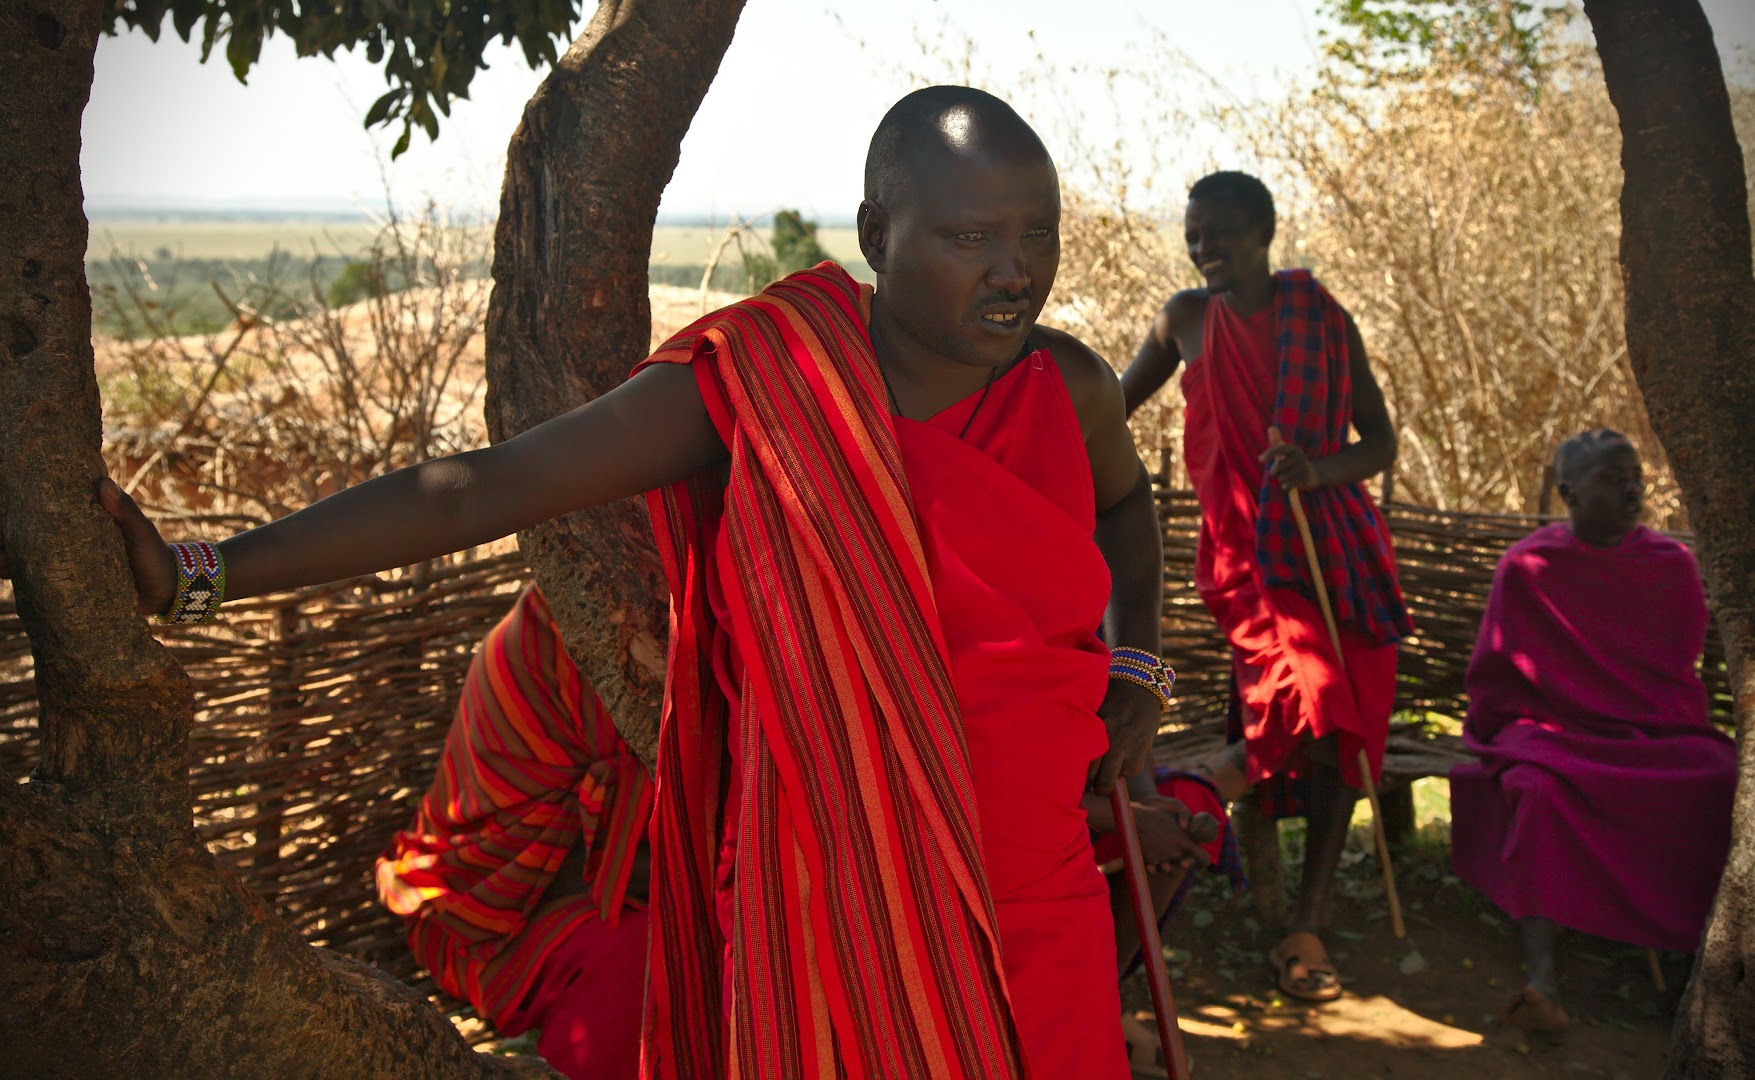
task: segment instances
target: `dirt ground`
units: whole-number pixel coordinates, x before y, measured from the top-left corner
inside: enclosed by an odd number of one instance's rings
[[[1514,924],[1448,873],[1448,839],[1435,827],[1396,859],[1409,936],[1398,942],[1390,931],[1375,860],[1364,856],[1367,834],[1356,826],[1345,857],[1333,926],[1326,940],[1348,991],[1340,1001],[1317,1008],[1280,996],[1265,956],[1279,935],[1258,923],[1249,900],[1232,900],[1227,884],[1211,875],[1190,894],[1166,938],[1173,988],[1198,1080],[1281,1080],[1389,1080],[1490,1080],[1552,1077],[1645,1080],[1660,1076],[1678,987],[1687,974],[1685,957],[1664,958],[1667,994],[1656,991],[1644,950],[1574,935],[1560,945],[1562,990],[1573,1021],[1571,1031],[1556,1039],[1526,1037],[1501,1025],[1495,1017],[1512,991],[1522,985],[1520,945]],[[1124,1003],[1137,1011],[1151,1008],[1143,975],[1123,984]],[[1294,856],[1299,848],[1298,826],[1290,825],[1286,844]]]
[[[1396,855],[1408,937],[1398,942],[1391,933],[1378,872],[1360,816],[1343,857],[1332,930],[1325,936],[1348,993],[1327,1006],[1306,1006],[1279,995],[1265,955],[1279,936],[1257,920],[1250,898],[1232,898],[1227,882],[1208,874],[1192,890],[1166,936],[1173,987],[1196,1080],[1653,1080],[1661,1075],[1677,992],[1687,974],[1685,956],[1663,957],[1667,992],[1656,991],[1644,950],[1572,934],[1560,943],[1561,981],[1573,1028],[1559,1038],[1528,1037],[1500,1025],[1496,1014],[1523,977],[1517,929],[1494,908],[1448,873],[1448,820],[1426,820],[1416,843]],[[1151,1024],[1149,993],[1142,973],[1123,983],[1123,1005]],[[1289,879],[1296,882],[1303,826],[1293,821],[1284,825]],[[534,1034],[484,1047],[503,1053],[533,1053]],[[1447,814],[1447,800],[1434,791],[1431,808]],[[1135,1077],[1162,1076],[1142,1069]]]

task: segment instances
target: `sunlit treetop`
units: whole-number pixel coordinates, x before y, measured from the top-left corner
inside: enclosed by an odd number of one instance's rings
[[[1576,11],[1571,3],[1554,0],[1324,0],[1322,12],[1337,28],[1321,32],[1324,51],[1366,85],[1379,85],[1420,76],[1437,62],[1492,67],[1515,76],[1533,89],[1539,82],[1547,44]]]

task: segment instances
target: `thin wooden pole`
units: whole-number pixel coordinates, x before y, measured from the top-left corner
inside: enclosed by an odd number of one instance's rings
[[[1122,843],[1122,856],[1137,929],[1142,958],[1148,975],[1158,1034],[1170,1080],[1189,1080],[1188,1064],[1159,934],[1155,908],[1140,847],[1131,803],[1124,780],[1118,780],[1110,795],[1112,811]]]
[[[1653,982],[1655,990],[1660,994],[1667,993],[1667,985],[1663,974],[1659,955],[1655,949],[1647,948],[1646,953],[1649,972]]]
[[[1372,813],[1373,832],[1391,918],[1392,930],[1397,939],[1405,938],[1406,932],[1375,782],[1366,751],[1362,746],[1358,753],[1357,764]],[[1292,512],[1306,556],[1318,605],[1324,618],[1338,666],[1344,671],[1345,662],[1335,618],[1300,492],[1296,487],[1287,487]],[[1270,444],[1277,445],[1281,442],[1277,429],[1269,429]]]

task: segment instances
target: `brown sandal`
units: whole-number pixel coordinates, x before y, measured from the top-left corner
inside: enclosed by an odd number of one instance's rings
[[[1297,931],[1290,934],[1270,951],[1269,959],[1276,971],[1279,990],[1290,998],[1313,1003],[1324,1003],[1336,1000],[1344,994],[1338,972],[1318,936],[1310,931]]]
[[[1554,1034],[1565,1031],[1569,1026],[1569,1016],[1560,1001],[1550,999],[1532,987],[1527,987],[1512,996],[1502,1010],[1500,1018],[1505,1025],[1533,1033]]]

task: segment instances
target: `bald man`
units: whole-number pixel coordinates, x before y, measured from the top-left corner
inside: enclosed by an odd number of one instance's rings
[[[1467,675],[1469,707],[1464,736],[1479,759],[1451,771],[1453,861],[1457,874],[1521,923],[1529,980],[1502,1011],[1507,1023],[1535,1031],[1562,1031],[1569,1023],[1557,982],[1554,939],[1557,926],[1658,949],[1692,953],[1698,943],[1727,856],[1736,772],[1735,745],[1708,720],[1707,699],[1697,668],[1709,620],[1699,571],[1688,548],[1639,524],[1644,499],[1641,464],[1636,449],[1620,434],[1599,428],[1569,439],[1556,454],[1556,473],[1569,520],[1543,527],[1508,549],[1498,567]]]
[[[643,1074],[656,1077],[1125,1077],[1108,891],[1093,861],[1081,799],[1141,765],[1166,698],[1148,660],[1158,649],[1162,555],[1151,491],[1124,420],[1121,387],[1106,362],[1072,337],[1036,324],[1059,268],[1057,170],[1036,133],[1003,101],[966,87],[929,87],[898,102],[873,137],[858,220],[861,249],[879,279],[874,293],[827,263],[689,326],[602,398],[490,448],[410,467],[218,544],[230,596],[244,596],[399,566],[486,541],[581,507],[648,491],[656,539],[672,587],[673,623],[651,833],[651,950]],[[201,609],[209,593],[180,595],[174,554],[119,488],[105,483],[99,498],[122,523],[146,611]],[[1113,662],[1103,639],[1139,650],[1133,662]]]

